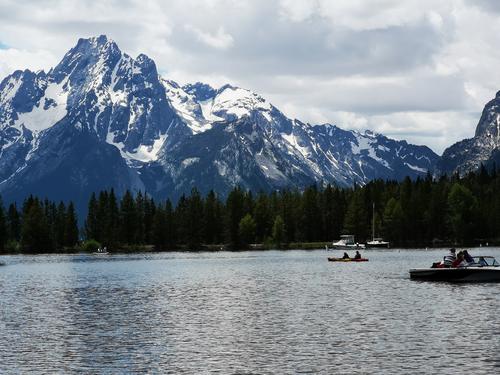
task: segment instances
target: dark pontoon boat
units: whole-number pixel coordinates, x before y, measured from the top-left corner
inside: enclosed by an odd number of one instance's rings
[[[477,256],[472,257],[474,262],[465,267],[449,268],[432,268],[410,269],[409,271],[411,279],[419,280],[436,281],[465,282],[500,282],[500,265],[493,256]]]

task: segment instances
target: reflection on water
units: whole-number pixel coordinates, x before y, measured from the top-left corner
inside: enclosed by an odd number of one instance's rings
[[[17,256],[1,257],[8,265],[0,268],[0,373],[50,372],[111,373],[204,373],[209,372],[232,373],[498,373],[500,368],[499,311],[499,284],[475,284],[465,285],[409,281],[408,268],[427,266],[442,256],[443,251],[366,251],[369,263],[332,263],[325,260],[332,252],[310,251],[187,254],[183,253],[98,256]],[[500,256],[497,249],[480,249],[482,253]]]

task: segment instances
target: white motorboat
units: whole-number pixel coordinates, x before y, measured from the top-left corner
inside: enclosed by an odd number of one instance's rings
[[[475,256],[472,263],[465,267],[449,268],[432,268],[410,269],[409,271],[411,279],[419,280],[434,281],[467,282],[500,282],[500,265],[493,256]]]
[[[332,243],[332,249],[339,250],[349,250],[364,249],[366,245],[362,244],[356,243],[353,235],[341,235],[341,238],[337,241]]]
[[[96,251],[91,254],[96,255],[107,255],[110,253],[108,252],[106,247],[103,248],[98,248],[97,251]]]

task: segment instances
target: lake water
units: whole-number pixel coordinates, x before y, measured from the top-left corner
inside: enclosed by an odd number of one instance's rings
[[[7,265],[0,268],[0,373],[194,373],[257,373],[261,374],[292,373],[377,373],[382,374],[458,373],[491,374],[500,372],[500,284],[472,284],[466,285],[410,281],[408,268],[428,266],[445,255],[445,250],[409,250],[367,251],[362,253],[371,260],[365,263],[331,263],[326,258],[340,252],[313,251],[291,251],[145,254],[100,256],[84,255],[13,256],[0,257]],[[500,249],[472,249],[471,255],[485,254],[500,257]]]

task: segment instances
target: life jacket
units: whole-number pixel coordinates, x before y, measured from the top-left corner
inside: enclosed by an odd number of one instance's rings
[[[443,264],[446,266],[451,266],[454,261],[456,260],[456,256],[451,253],[445,256],[444,255]]]

